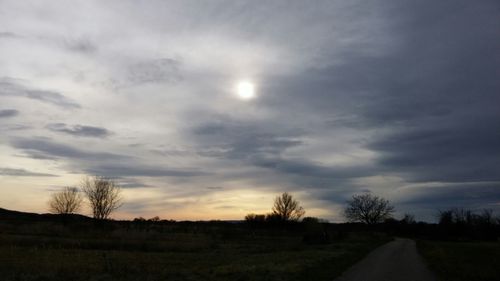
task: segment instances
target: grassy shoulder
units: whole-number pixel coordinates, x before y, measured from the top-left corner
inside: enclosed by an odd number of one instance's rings
[[[500,273],[500,242],[449,242],[439,241],[419,240],[417,244],[419,251],[432,269],[439,276],[440,280],[447,281],[489,281],[498,280]]]
[[[48,231],[33,231],[29,225],[21,229],[17,228],[0,233],[0,273],[3,280],[319,280],[331,280],[376,247],[388,241],[389,237],[364,234],[350,234],[326,244],[312,244],[304,243],[302,233],[294,231],[281,231],[271,230],[249,231],[244,226],[195,224],[183,227],[174,224],[163,228],[142,230],[119,228],[111,231],[75,230],[62,228],[56,231],[53,225]]]

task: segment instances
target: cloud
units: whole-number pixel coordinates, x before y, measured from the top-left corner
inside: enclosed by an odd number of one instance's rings
[[[462,183],[440,184],[431,184],[401,189],[399,190],[403,196],[395,200],[398,208],[401,209],[412,210],[412,212],[420,215],[420,218],[430,221],[435,221],[439,211],[457,207],[475,210],[476,211],[484,209],[491,209],[496,212],[500,211],[500,206],[497,199],[500,198],[500,182],[464,182]]]
[[[215,186],[208,186],[210,187],[206,187],[206,189],[211,190],[223,190],[224,188],[225,187]]]
[[[127,163],[121,163],[117,164],[112,163],[108,164],[96,164],[89,167],[84,170],[89,174],[104,175],[110,177],[191,177],[207,175],[206,172],[199,171],[195,169],[177,168],[173,168],[151,167],[143,164]]]
[[[422,20],[445,12],[450,6],[441,4],[432,9],[423,4],[390,5],[392,11],[401,16],[391,21],[393,45],[390,52],[364,53],[355,48],[346,50],[339,63],[308,69],[292,76],[274,77],[266,86],[268,95],[262,95],[263,105],[273,112],[282,111],[297,113],[303,112],[304,119],[309,112],[325,123],[325,127],[312,128],[335,131],[347,128],[360,140],[360,145],[377,155],[373,173],[396,174],[409,181],[442,181],[446,182],[469,181],[490,181],[499,179],[500,163],[497,156],[500,152],[500,134],[496,128],[500,120],[500,111],[498,111],[500,84],[495,76],[498,71],[498,61],[491,59],[500,41],[491,24],[495,12],[488,9],[489,4],[482,7],[465,5],[455,9],[456,17],[445,17],[433,23]],[[474,24],[463,22],[462,18],[470,18]]]
[[[73,38],[69,39],[64,40],[64,46],[68,49],[75,52],[84,53],[88,54],[93,53],[97,51],[97,46],[91,42],[88,38],[81,38],[75,39],[77,38]]]
[[[231,118],[223,117],[217,121],[207,122],[199,125],[192,129],[193,136],[202,146],[199,153],[206,156],[219,157],[231,159],[247,160],[257,156],[278,156],[289,148],[304,144],[299,138],[303,133],[299,131],[289,130],[284,129],[280,130],[273,129],[254,122],[244,122],[232,120]]]
[[[3,109],[5,110],[0,110],[0,118],[8,118],[16,116],[19,114],[19,111],[14,109]]]
[[[45,173],[40,173],[29,171],[24,169],[20,169],[10,168],[0,167],[0,175],[2,176],[23,177],[57,177],[57,175]]]
[[[32,126],[23,124],[5,124],[2,129],[6,131],[12,131],[10,132],[21,131],[25,131],[33,128]]]
[[[65,159],[72,160],[68,165],[76,170],[76,172],[81,172],[94,175],[119,178],[126,177],[191,177],[207,175],[207,173],[197,169],[181,168],[165,168],[148,166],[138,159],[130,156],[105,152],[98,152],[82,150],[68,145],[59,143],[46,139],[36,139],[16,138],[11,141],[11,145],[16,148],[20,149],[30,157],[34,159],[56,159],[60,158]]]
[[[485,123],[478,125],[462,123],[461,127],[434,129],[411,129],[390,134],[379,139],[369,144],[370,148],[380,153],[377,163],[393,172],[406,174],[407,180],[420,182],[431,181],[456,182],[500,181],[500,160],[495,156],[500,154],[500,134],[495,129],[495,125]]]
[[[118,178],[114,179],[118,185],[122,188],[145,188],[154,187],[139,180],[131,178]]]
[[[235,121],[229,118],[220,118],[216,121],[204,123],[193,128],[195,139],[205,147],[198,152],[204,156],[237,160],[256,167],[265,168],[280,173],[315,178],[321,182],[321,178],[344,179],[369,176],[375,173],[374,168],[365,164],[357,166],[328,165],[315,162],[306,158],[286,157],[286,153],[288,149],[299,147],[305,144],[301,139],[305,135],[304,130],[278,129],[271,124],[260,124],[252,121],[248,122]]]
[[[82,150],[62,143],[55,142],[45,138],[15,138],[10,141],[12,146],[23,151],[32,158],[39,159],[47,159],[60,158],[82,160],[104,161],[105,160],[122,160],[131,158],[128,156],[105,152],[98,152]]]
[[[2,32],[0,32],[0,39],[4,38],[8,39],[19,38],[20,36],[12,32],[8,32],[4,31]]]
[[[73,109],[82,107],[79,104],[57,92],[29,88],[19,84],[20,80],[7,77],[0,77],[0,96],[6,96],[23,97],[59,106],[63,108]]]
[[[373,175],[375,172],[372,167],[360,166],[343,167],[341,166],[336,167],[332,165],[323,165],[311,162],[303,159],[298,160],[282,159],[277,158],[273,159],[257,158],[251,162],[255,165],[260,167],[272,169],[281,172],[289,174],[321,178],[334,178],[341,179],[363,177]]]
[[[128,71],[128,81],[135,84],[152,83],[172,82],[176,82],[182,79],[180,72],[180,61],[169,58],[161,58],[147,61],[143,61],[130,65]]]
[[[467,1],[353,1],[346,4],[335,1],[257,4],[240,2],[221,5],[213,2],[191,4],[183,1],[102,4],[98,1],[75,5],[75,9],[62,11],[57,4],[47,4],[35,9],[29,5],[6,3],[13,12],[1,15],[10,32],[22,32],[24,40],[9,40],[18,34],[5,32],[0,35],[7,44],[1,45],[0,95],[6,102],[3,107],[22,111],[15,119],[2,119],[3,135],[0,142],[9,140],[14,152],[3,157],[20,167],[27,160],[16,157],[22,155],[56,164],[61,172],[101,174],[118,178],[128,187],[155,186],[154,192],[169,197],[172,188],[180,186],[186,191],[176,199],[184,203],[204,193],[250,190],[255,193],[276,193],[286,190],[308,197],[312,205],[326,212],[340,205],[354,193],[367,190],[390,199],[397,197],[400,211],[419,208],[430,210],[445,203],[488,205],[497,194],[483,184],[500,181],[499,91],[498,28],[500,16],[497,1],[482,1],[481,5]],[[252,80],[256,84],[257,98],[245,102],[234,97],[233,86],[241,79]],[[81,91],[74,100],[54,90],[37,88],[52,83]],[[82,108],[77,111],[64,111],[35,107],[25,99],[71,109]],[[430,186],[418,192],[403,188],[409,185]],[[26,24],[19,26],[18,15],[25,14]],[[69,16],[77,24],[61,25]],[[147,211],[149,202],[145,200],[138,209]],[[222,186],[225,190],[210,190],[206,186]],[[478,197],[462,196],[461,191],[472,195],[476,189]],[[98,127],[102,120],[106,120],[106,128]],[[11,79],[9,75],[28,80]],[[220,201],[220,206],[233,205]],[[40,12],[52,16],[39,17]],[[222,196],[221,201],[234,199]]]
[[[100,127],[89,126],[83,125],[68,125],[64,123],[51,123],[45,127],[52,131],[63,133],[75,136],[82,137],[89,137],[104,138],[112,134],[107,129]]]

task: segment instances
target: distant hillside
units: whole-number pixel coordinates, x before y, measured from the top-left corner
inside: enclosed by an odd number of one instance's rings
[[[94,220],[91,218],[83,215],[77,214],[66,215],[50,214],[41,214],[25,212],[16,211],[0,208],[0,220],[14,220],[35,221],[48,220],[52,221],[55,220],[59,220],[63,218],[63,216],[67,219],[75,221],[85,221]]]

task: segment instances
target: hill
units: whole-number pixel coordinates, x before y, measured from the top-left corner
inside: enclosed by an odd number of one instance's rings
[[[51,214],[47,213],[43,214],[16,211],[0,208],[0,220],[17,221],[59,221],[63,219],[67,220],[76,221],[92,221],[93,219],[84,215],[76,214],[63,215],[59,214]]]

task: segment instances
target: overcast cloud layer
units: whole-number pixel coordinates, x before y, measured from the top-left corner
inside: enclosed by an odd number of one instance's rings
[[[0,207],[43,212],[50,192],[66,185],[77,185],[83,175],[101,175],[115,178],[125,189],[126,203],[116,217],[155,216],[179,219],[240,219],[248,212],[268,212],[275,194],[288,190],[298,197],[310,215],[341,222],[341,206],[354,193],[371,192],[393,200],[399,215],[411,211],[419,219],[432,221],[438,210],[458,206],[500,210],[500,2],[492,1],[182,1],[0,1]],[[255,83],[258,97],[246,102],[235,95],[236,84],[243,79]]]

